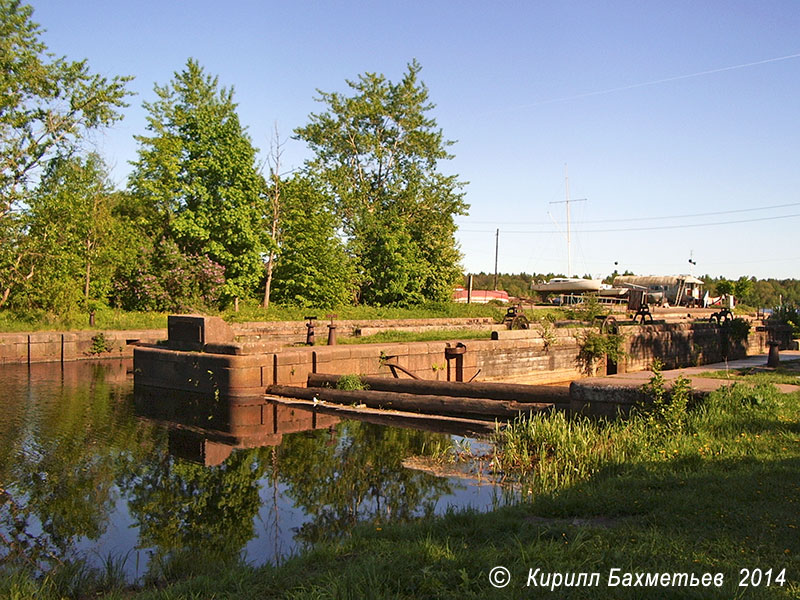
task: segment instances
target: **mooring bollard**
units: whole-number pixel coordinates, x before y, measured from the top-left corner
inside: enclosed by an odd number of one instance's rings
[[[306,345],[313,346],[315,342],[315,322],[317,318],[316,316],[305,316],[304,319],[308,321],[306,324],[307,330]]]
[[[336,340],[336,326],[334,323],[334,319],[338,316],[335,314],[330,314],[325,316],[331,319],[331,323],[328,326],[329,331],[328,332],[328,345],[336,345],[337,341]]]
[[[463,343],[459,342],[454,346],[452,346],[448,343],[445,348],[445,357],[447,365],[447,381],[451,381],[451,360],[455,360],[454,378],[456,382],[463,382],[463,356],[466,351],[466,347]]]
[[[770,367],[778,367],[780,364],[780,357],[779,352],[780,342],[774,341],[768,341],[767,344],[769,346],[769,350],[767,366]]]

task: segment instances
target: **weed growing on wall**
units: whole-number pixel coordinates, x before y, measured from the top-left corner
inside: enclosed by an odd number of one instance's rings
[[[594,375],[597,366],[601,360],[605,357],[614,362],[619,362],[627,356],[627,354],[624,349],[624,336],[620,334],[605,334],[592,331],[586,331],[581,335],[580,344],[580,349],[576,360],[581,370],[588,375]]]
[[[89,354],[99,354],[110,351],[110,347],[104,333],[100,332],[92,337],[92,344],[89,350]]]

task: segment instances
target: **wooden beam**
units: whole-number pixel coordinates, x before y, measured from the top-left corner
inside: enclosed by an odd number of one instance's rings
[[[363,404],[369,407],[432,414],[457,416],[468,415],[479,415],[485,418],[512,418],[523,412],[540,412],[552,410],[553,405],[548,403],[521,403],[510,401],[488,399],[401,393],[369,390],[343,390],[323,388],[303,388],[279,385],[267,386],[266,394],[310,400],[316,400],[340,404]]]
[[[532,385],[486,382],[473,382],[469,383],[423,380],[399,379],[384,377],[367,376],[360,379],[369,390],[427,395],[447,396],[465,398],[478,398],[513,401],[521,403],[552,403],[569,405],[569,386]],[[308,388],[335,388],[340,375],[311,373],[308,377]]]

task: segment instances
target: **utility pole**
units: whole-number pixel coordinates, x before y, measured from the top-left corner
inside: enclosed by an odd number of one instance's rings
[[[499,227],[496,231],[496,242],[495,261],[494,284],[494,290],[496,291],[498,288],[498,264],[499,242]]]
[[[559,204],[563,203],[566,204],[566,233],[567,245],[568,267],[567,277],[572,277],[571,254],[571,235],[570,212],[570,202],[578,202],[587,201],[587,198],[577,199],[570,199],[569,194],[569,184],[566,164],[565,166],[565,192],[566,198],[564,201],[550,202],[550,204]]]

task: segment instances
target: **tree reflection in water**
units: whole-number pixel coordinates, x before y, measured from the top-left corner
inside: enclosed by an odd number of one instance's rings
[[[341,534],[360,521],[380,523],[389,519],[400,520],[432,514],[438,498],[453,491],[447,480],[403,468],[402,461],[409,456],[425,454],[448,439],[445,435],[398,429],[350,421],[325,429],[285,435],[280,446],[235,450],[221,465],[210,467],[169,456],[154,456],[134,470],[124,483],[131,513],[139,530],[139,547],[155,547],[155,565],[190,554],[213,555],[224,561],[239,556],[246,543],[255,536],[254,525],[262,503],[259,493],[262,486],[272,486],[274,509],[278,511],[277,489],[303,511],[308,520],[296,528],[295,541],[311,543]],[[275,512],[276,526],[281,515]]]
[[[452,493],[451,485],[447,480],[403,468],[402,461],[409,456],[429,454],[432,447],[447,437],[441,434],[391,428],[350,420],[336,426],[336,438],[321,430],[287,437],[279,448],[280,480],[288,487],[286,492],[312,519],[298,529],[297,539],[310,543],[342,533],[359,521],[379,523],[389,519],[401,520],[432,513],[436,503],[442,495]]]
[[[155,439],[151,426],[134,419],[129,400],[129,388],[112,383],[120,371],[124,381],[125,365],[120,362],[109,364],[76,364],[63,371],[53,369],[51,365],[33,365],[25,383],[31,398],[15,395],[13,385],[3,412],[0,451],[0,530],[5,548],[0,551],[0,562],[46,569],[74,558],[74,546],[80,538],[95,540],[107,530],[110,513],[117,501],[115,482],[124,465],[138,462],[152,452]]]
[[[452,493],[454,485],[443,479],[402,468],[403,459],[413,455],[427,455],[448,444],[450,436],[305,415],[275,409],[265,430],[250,429],[225,412],[225,420],[192,413],[192,432],[217,449],[232,439],[239,440],[221,464],[210,468],[171,454],[173,430],[188,427],[167,417],[136,414],[126,364],[65,364],[61,372],[50,365],[0,373],[9,398],[0,409],[0,565],[16,564],[42,571],[82,557],[77,548],[91,548],[95,564],[113,553],[119,558],[144,550],[150,557],[150,573],[157,578],[182,559],[201,567],[203,561],[191,559],[199,555],[238,560],[249,541],[256,537],[259,511],[271,502],[277,524],[294,529],[294,541],[302,544],[340,535],[359,522],[379,523],[429,515],[442,495]],[[138,528],[136,546],[119,546],[112,536],[131,527]],[[243,438],[227,430],[221,438],[219,422],[232,423],[250,436]],[[141,575],[138,557],[125,567],[130,576]],[[279,506],[300,508],[284,519]],[[217,431],[204,430],[196,424],[214,422]],[[320,429],[288,434],[310,426]]]

